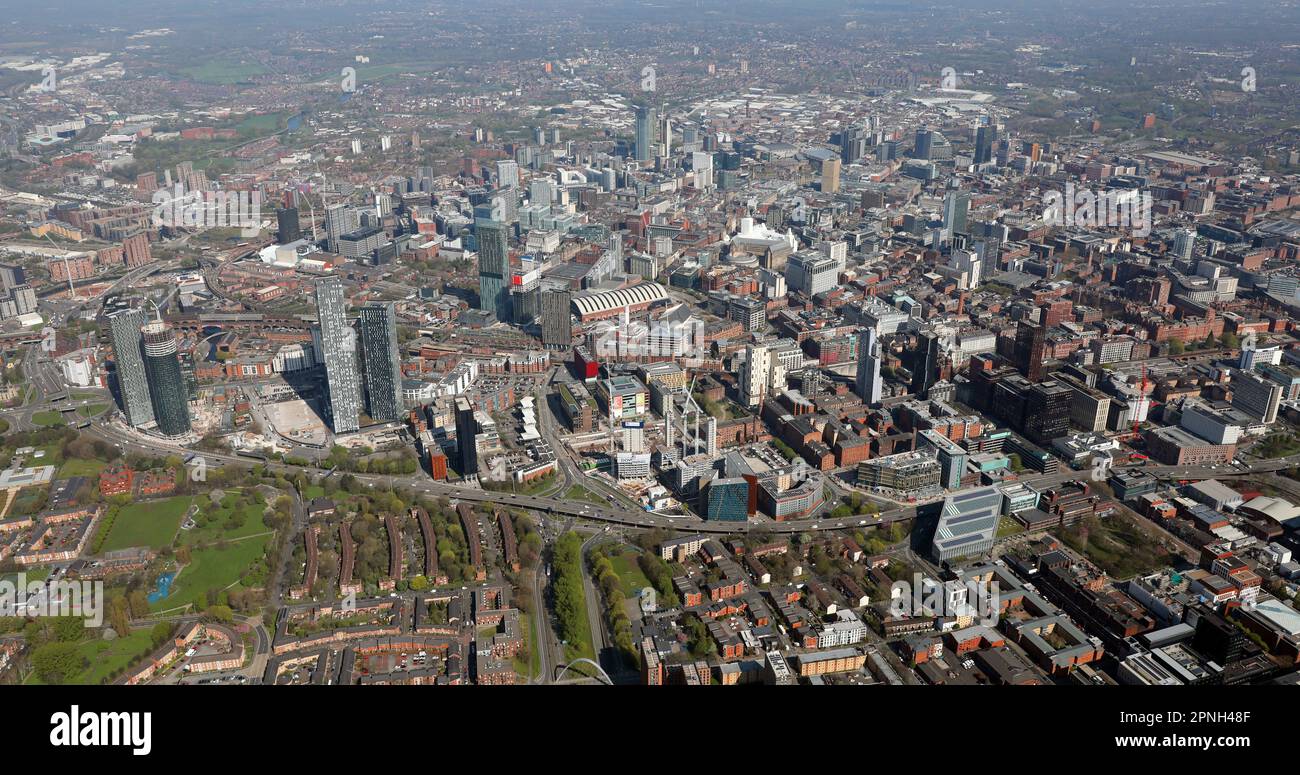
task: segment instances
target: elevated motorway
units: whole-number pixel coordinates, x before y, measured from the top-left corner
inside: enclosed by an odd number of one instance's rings
[[[477,488],[435,481],[422,474],[403,476],[352,474],[356,479],[370,487],[393,489],[399,487],[430,496],[441,496],[471,502],[487,502],[635,528],[649,529],[658,528],[718,535],[761,531],[776,534],[791,534],[887,525],[916,519],[917,507],[913,505],[901,506],[874,514],[857,515],[840,519],[810,518],[778,522],[770,520],[735,523],[707,521],[693,516],[672,516],[614,506],[550,497],[487,491]],[[1240,477],[1276,471],[1300,465],[1300,454],[1266,461],[1242,468],[1227,467],[1142,465],[1115,467],[1119,469],[1141,470],[1158,478],[1172,481]],[[114,444],[126,451],[183,455],[193,451],[104,422],[98,422],[84,432]],[[333,474],[328,469],[292,466],[272,461],[261,461],[230,454],[196,450],[211,465],[232,464],[249,465],[260,464],[269,469],[292,474],[303,471],[315,476]],[[1069,480],[1088,479],[1090,471],[1067,470],[1053,474],[1021,477],[1018,481],[1038,487],[1051,487]]]

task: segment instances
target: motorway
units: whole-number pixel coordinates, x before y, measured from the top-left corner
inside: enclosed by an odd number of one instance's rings
[[[801,533],[883,525],[915,519],[916,506],[905,506],[869,515],[859,515],[842,519],[752,520],[744,524],[706,521],[692,516],[672,516],[614,506],[605,506],[553,497],[495,492],[435,481],[422,474],[399,476],[354,474],[355,478],[371,487],[404,488],[417,493],[472,502],[492,502],[513,507],[533,509],[546,513],[639,528],[658,528],[721,535],[754,530],[786,535]],[[1258,462],[1245,468],[1229,466],[1120,466],[1115,468],[1138,469],[1165,480],[1220,478],[1276,471],[1300,465],[1300,454],[1290,457]],[[185,448],[129,430],[115,421],[93,423],[85,432],[119,446],[122,450],[148,454],[186,454]],[[1018,481],[1040,487],[1050,487],[1070,480],[1088,478],[1089,471],[1066,470],[1050,475],[1032,475],[1023,477]],[[252,465],[255,461],[229,454],[204,451],[200,453],[210,465],[230,464]],[[292,466],[269,461],[263,463],[268,469],[295,473],[300,470],[316,475],[329,473],[326,469]]]

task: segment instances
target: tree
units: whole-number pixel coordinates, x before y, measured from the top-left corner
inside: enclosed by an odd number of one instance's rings
[[[214,605],[209,607],[205,610],[206,615],[220,622],[228,624],[232,622],[234,617],[233,611],[229,606],[219,605]]]
[[[47,684],[61,684],[74,677],[87,666],[88,660],[80,653],[76,644],[68,642],[52,642],[37,647],[32,654],[32,665],[40,679]]]
[[[168,622],[158,622],[152,627],[150,635],[154,648],[161,646],[171,635],[174,626]]]
[[[1175,339],[1169,340],[1169,353],[1172,355],[1180,355],[1186,350],[1185,346],[1181,340]]]

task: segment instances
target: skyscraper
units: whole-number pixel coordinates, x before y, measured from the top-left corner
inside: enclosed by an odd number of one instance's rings
[[[455,400],[455,418],[457,449],[462,477],[469,478],[477,476],[478,470],[478,461],[476,439],[478,429],[475,414],[474,405],[466,395],[458,395]]]
[[[970,194],[966,191],[949,191],[945,197],[944,204],[943,225],[950,235],[967,233],[967,219],[970,203]]]
[[[109,314],[108,319],[114,354],[116,379],[123,413],[128,424],[137,428],[154,420],[154,414],[143,357],[141,328],[148,322],[144,310],[134,309],[125,309]]]
[[[914,144],[913,157],[918,159],[927,160],[931,158],[933,152],[934,132],[925,127],[921,127],[916,130]]]
[[[554,283],[549,285],[544,284],[541,291],[541,315],[542,343],[548,347],[568,347],[572,345],[571,292],[568,286],[562,283]]]
[[[480,309],[493,312],[501,322],[511,322],[511,308],[508,283],[509,267],[508,245],[506,225],[496,221],[479,221],[475,227],[478,238],[478,248],[480,291]]]
[[[881,363],[875,329],[865,329],[860,340],[860,351],[856,379],[856,393],[866,404],[875,404],[881,400],[882,390]]]
[[[282,245],[296,241],[301,238],[301,233],[299,221],[299,214],[297,208],[284,208],[277,210],[277,223],[278,227],[277,242]]]
[[[182,374],[174,332],[159,320],[146,323],[140,330],[143,348],[143,361],[152,408],[159,432],[169,436],[178,436],[186,433],[192,428],[188,411],[188,389]]]
[[[950,260],[950,267],[966,274],[966,289],[975,289],[982,280],[982,260],[979,252],[967,250],[958,249],[953,251]]]
[[[519,166],[515,161],[509,160],[500,160],[496,162],[497,182],[498,188],[503,188],[518,187],[519,183]]]
[[[937,334],[929,331],[922,331],[918,338],[918,347],[913,356],[913,363],[911,388],[913,393],[924,398],[936,380],[936,373],[938,366],[940,339]]]
[[[1054,439],[1064,436],[1069,432],[1070,422],[1070,410],[1073,398],[1073,391],[1061,383],[1054,380],[1048,380],[1032,386],[1027,393],[1023,425],[1024,434],[1033,444],[1050,445]]]
[[[866,155],[868,137],[866,131],[863,127],[846,127],[840,130],[840,158],[843,163],[850,164],[857,162]]]
[[[334,253],[338,253],[338,241],[341,236],[359,229],[360,221],[357,211],[344,203],[340,203],[327,207],[325,215],[325,223],[327,238],[327,250]]]
[[[1016,367],[1032,382],[1038,382],[1042,380],[1045,374],[1045,339],[1046,329],[1037,323],[1025,320],[1021,320],[1018,325],[1015,344]]]
[[[634,158],[638,161],[651,161],[654,157],[653,149],[655,129],[657,121],[657,112],[655,108],[645,105],[636,106],[635,121],[635,139]]]
[[[840,182],[841,162],[839,158],[829,158],[822,161],[821,170],[821,191],[824,193],[835,193],[839,191]]]
[[[319,324],[314,333],[317,350],[325,365],[326,387],[323,397],[323,408],[326,419],[335,433],[345,433],[358,430],[361,404],[356,331],[348,324],[342,281],[336,277],[328,277],[316,281],[316,296]]]
[[[1180,259],[1184,261],[1190,261],[1193,256],[1197,231],[1190,229],[1183,229],[1176,232],[1175,236],[1173,254],[1174,258]]]
[[[403,407],[401,397],[401,374],[395,308],[392,302],[372,302],[363,306],[360,312],[359,327],[366,399],[367,414],[376,421],[385,422],[396,420],[401,417]]]
[[[977,127],[973,162],[977,165],[985,164],[994,160],[994,145],[997,139],[997,130],[995,125],[989,124],[984,124]]]

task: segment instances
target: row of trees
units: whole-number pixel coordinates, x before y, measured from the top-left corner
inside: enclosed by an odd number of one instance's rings
[[[556,616],[558,634],[574,652],[586,652],[589,646],[586,640],[585,603],[582,576],[581,538],[576,532],[567,532],[557,541],[553,553],[553,605]]]
[[[622,653],[627,664],[637,664],[637,657],[633,639],[631,622],[626,611],[626,600],[619,577],[614,568],[609,555],[610,548],[603,546],[593,552],[591,568],[592,574],[601,592],[605,608],[605,616],[613,636],[614,643]]]

